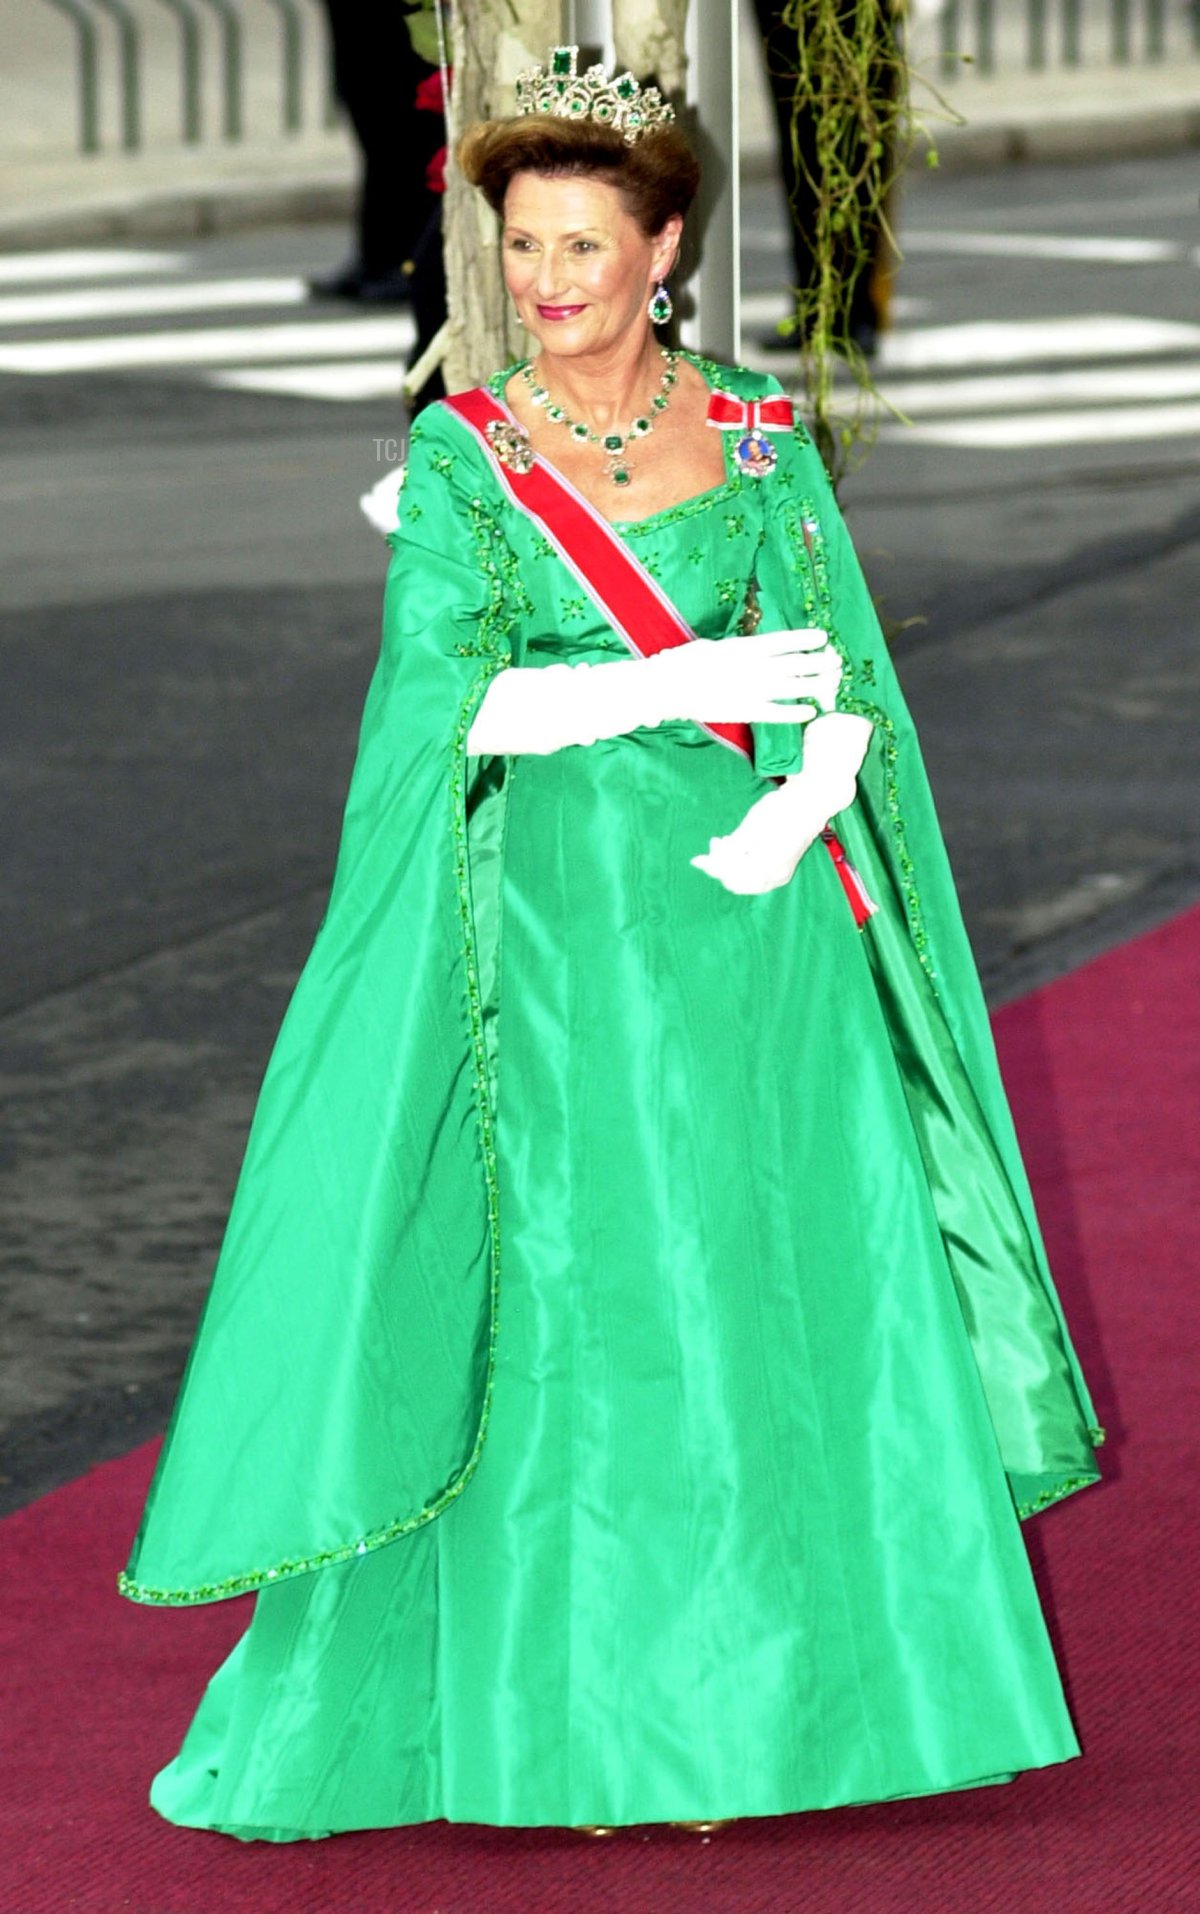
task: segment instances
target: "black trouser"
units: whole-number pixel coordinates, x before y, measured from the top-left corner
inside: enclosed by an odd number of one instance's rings
[[[816,130],[812,119],[802,120],[797,128],[798,164],[792,143],[792,103],[795,87],[797,33],[780,25],[780,6],[769,0],[754,0],[777,122],[783,183],[789,202],[796,288],[810,291],[816,282],[813,249],[817,210],[815,194],[805,175],[805,168],[815,179],[817,170]],[[846,245],[834,254],[834,272],[844,294],[837,322],[854,336],[875,331],[881,316],[876,308],[874,267],[883,240],[878,218],[864,213],[861,220],[861,252],[868,254],[868,262],[859,268],[860,247]],[[878,0],[877,13],[880,34],[890,36],[892,30],[889,0]],[[883,68],[879,70],[878,86],[885,84]]]
[[[427,163],[445,140],[441,115],[414,109],[414,98],[418,84],[434,70],[413,51],[398,0],[324,0],[331,33],[335,90],[350,119],[362,156],[362,176],[358,210],[358,264],[364,279],[376,279],[402,268],[411,258],[437,202],[424,183]]]
[[[417,327],[417,338],[408,363],[414,364],[436,335],[446,316],[446,286],[443,259],[441,204],[435,195],[435,208],[416,242],[413,255],[412,308]],[[425,406],[444,396],[445,388],[440,370],[434,373],[414,399],[410,408],[413,416]]]

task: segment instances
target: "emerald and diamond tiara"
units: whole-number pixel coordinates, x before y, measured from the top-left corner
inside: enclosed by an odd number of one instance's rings
[[[602,65],[592,65],[580,76],[577,71],[578,46],[562,46],[552,49],[548,66],[528,69],[515,79],[517,115],[546,114],[567,119],[589,120],[621,132],[626,142],[632,144],[645,132],[675,119],[674,109],[654,86],[642,87],[629,71],[610,79]]]

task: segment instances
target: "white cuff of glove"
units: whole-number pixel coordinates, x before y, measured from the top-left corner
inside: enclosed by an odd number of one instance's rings
[[[858,776],[873,732],[873,724],[864,717],[849,713],[828,712],[808,726],[804,734],[803,765],[801,772],[785,780],[785,787],[799,790],[815,810],[825,809],[820,829],[855,800]]]
[[[570,745],[586,745],[660,720],[662,714],[647,710],[649,686],[628,674],[638,671],[638,661],[616,661],[609,665],[557,664],[540,667],[507,667],[493,677],[468,733],[466,749],[471,756],[500,753],[549,754]]]

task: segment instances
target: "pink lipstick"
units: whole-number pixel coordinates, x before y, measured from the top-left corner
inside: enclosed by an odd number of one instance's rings
[[[568,319],[577,315],[585,309],[584,305],[555,306],[538,304],[537,308],[538,316],[545,320],[556,321]]]

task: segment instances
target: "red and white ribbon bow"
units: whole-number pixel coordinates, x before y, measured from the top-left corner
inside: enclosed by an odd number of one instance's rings
[[[785,395],[769,395],[759,399],[741,399],[736,395],[718,388],[711,393],[707,414],[707,423],[720,429],[733,429],[745,433],[791,430],[795,424],[793,402]]]

